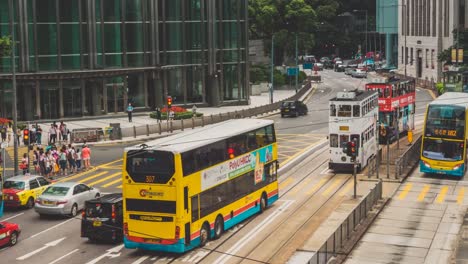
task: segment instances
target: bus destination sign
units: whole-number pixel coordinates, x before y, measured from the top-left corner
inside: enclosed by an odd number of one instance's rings
[[[455,137],[457,136],[457,132],[456,130],[446,129],[434,129],[434,134],[437,136],[444,136]]]

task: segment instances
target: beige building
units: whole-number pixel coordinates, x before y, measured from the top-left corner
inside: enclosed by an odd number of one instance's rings
[[[454,44],[454,36],[453,32],[459,24],[460,28],[468,28],[468,0],[399,0],[399,17],[398,21],[399,33],[399,49],[398,53],[399,63],[398,69],[399,73],[425,80],[429,80],[438,81],[442,76],[442,63],[437,61],[437,57],[440,52],[448,48]]]

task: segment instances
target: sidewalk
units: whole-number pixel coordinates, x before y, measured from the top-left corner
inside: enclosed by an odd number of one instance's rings
[[[64,122],[69,130],[88,128],[103,128],[108,127],[112,123],[119,123],[122,130],[135,128],[143,128],[149,125],[157,126],[157,120],[149,117],[150,111],[144,112],[134,113],[132,123],[128,122],[128,118],[126,114],[111,114],[98,117],[91,117],[88,119],[73,120]],[[262,93],[261,95],[255,96],[250,96],[250,105],[225,106],[223,107],[209,107],[197,108],[197,112],[203,113],[206,118],[212,115],[224,114],[229,112],[240,111],[261,106],[269,105],[269,93]],[[97,144],[129,142],[141,140],[148,140],[160,137],[159,133],[155,133],[152,130],[149,136],[145,135],[134,137],[125,137],[120,140],[89,142],[90,145]],[[295,90],[275,90],[273,96],[274,102],[278,102],[291,97],[295,94]],[[52,122],[43,123],[39,122],[38,124],[40,125],[43,131],[42,142],[43,145],[47,144],[48,136],[48,131]],[[162,126],[166,127],[166,121],[162,121]],[[169,133],[163,133],[163,135],[167,135]],[[56,123],[61,124],[58,120]]]

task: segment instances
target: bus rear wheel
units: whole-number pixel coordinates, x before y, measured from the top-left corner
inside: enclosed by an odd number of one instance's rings
[[[200,247],[204,247],[205,246],[209,239],[209,227],[207,223],[205,223],[202,227],[200,231]]]
[[[223,220],[221,216],[218,216],[216,219],[214,229],[214,239],[219,239],[224,231],[224,227]]]

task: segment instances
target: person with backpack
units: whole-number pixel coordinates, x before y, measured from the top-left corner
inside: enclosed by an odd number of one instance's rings
[[[76,159],[75,161],[76,155],[76,153],[74,147],[70,144],[68,145],[67,154],[67,158],[69,167],[69,171],[70,173],[74,173],[77,172],[76,163]]]
[[[67,170],[66,172],[67,166],[67,158],[66,151],[63,147],[60,151],[59,157],[60,173],[61,176],[66,176],[67,174]]]
[[[129,122],[132,122],[132,115],[134,108],[131,103],[128,103],[127,109]]]
[[[79,148],[77,148],[76,151],[75,155],[75,159],[76,163],[77,171],[81,170],[81,159],[82,161],[81,153]]]
[[[25,174],[29,173],[29,159],[27,153],[24,153],[23,156],[21,163],[19,166],[23,173],[23,175],[27,175]]]

